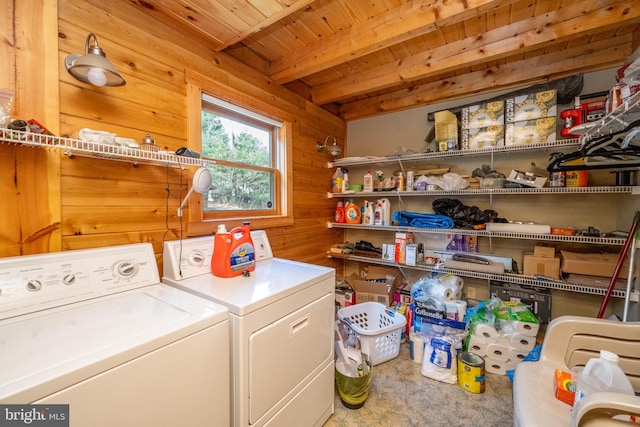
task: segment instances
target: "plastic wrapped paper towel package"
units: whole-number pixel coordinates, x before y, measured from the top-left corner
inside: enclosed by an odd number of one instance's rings
[[[504,302],[497,298],[492,298],[481,303],[473,314],[469,315],[469,330],[465,342],[465,350],[482,356],[485,360],[485,368],[487,372],[504,376],[508,370],[515,369],[516,365],[521,362],[536,345],[536,337],[539,330],[539,321],[527,308],[524,304],[515,302]]]
[[[509,232],[520,233],[543,234],[551,234],[551,229],[550,225],[539,224],[521,223],[486,223],[486,230],[490,232]]]

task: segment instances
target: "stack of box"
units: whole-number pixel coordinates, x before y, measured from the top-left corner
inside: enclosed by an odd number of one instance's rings
[[[395,262],[399,264],[407,264],[407,245],[415,244],[415,238],[412,232],[396,232],[395,237],[395,253],[394,251],[395,258]]]
[[[524,266],[523,271],[524,275],[545,277],[557,280],[560,279],[560,258],[555,256],[555,247],[539,244],[534,247],[534,254],[525,254],[523,261]]]
[[[489,102],[470,106],[462,108],[461,119],[462,119],[461,140],[462,149],[470,150],[491,148],[504,145],[504,140],[505,106],[504,101],[493,101]]]
[[[505,101],[506,119],[505,142],[506,146],[513,145],[540,144],[556,142],[556,134],[557,94],[555,89],[509,98]]]

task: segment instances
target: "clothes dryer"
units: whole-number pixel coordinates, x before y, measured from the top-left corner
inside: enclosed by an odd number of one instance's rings
[[[273,257],[269,241],[264,230],[254,230],[251,234],[256,253],[256,268],[247,276],[220,278],[212,275],[210,265],[214,241],[213,237],[204,237],[165,242],[163,282],[223,305],[229,309],[230,327],[230,349],[232,372],[232,426],[322,426],[333,412],[334,398],[334,319],[335,269]]]

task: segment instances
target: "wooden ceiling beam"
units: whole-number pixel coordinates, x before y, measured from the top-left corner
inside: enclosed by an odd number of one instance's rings
[[[608,1],[595,2],[588,0],[571,6],[502,27],[474,37],[469,37],[421,54],[414,55],[392,63],[376,67],[348,77],[316,86],[311,90],[313,102],[320,105],[392,87],[396,85],[421,79],[456,70],[462,66],[466,67],[507,57],[515,52],[524,53],[554,43],[571,40],[584,34],[635,23],[640,21],[640,8],[631,7],[628,1],[619,1],[614,4]]]
[[[445,79],[346,104],[341,107],[339,115],[346,120],[352,120],[459,99],[474,95],[488,94],[493,92],[547,82],[580,73],[610,68],[620,65],[632,53],[631,44],[631,34],[616,39],[617,44],[613,46],[611,40],[603,40],[564,51],[559,51],[506,64],[497,65],[491,68]]]
[[[414,0],[404,4],[355,26],[340,31],[329,37],[325,37],[313,45],[297,51],[292,55],[272,62],[270,69],[270,77],[278,83],[283,84],[327,69],[334,66],[427,33],[443,26],[460,22],[493,9],[505,6],[517,0],[468,0],[464,1],[424,0]]]

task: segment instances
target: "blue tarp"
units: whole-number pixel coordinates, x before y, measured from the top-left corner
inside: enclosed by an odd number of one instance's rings
[[[447,229],[454,228],[454,223],[453,219],[447,216],[436,214],[430,214],[410,212],[400,211],[395,211],[392,218],[393,223],[400,226],[407,226],[419,228],[443,228]]]

